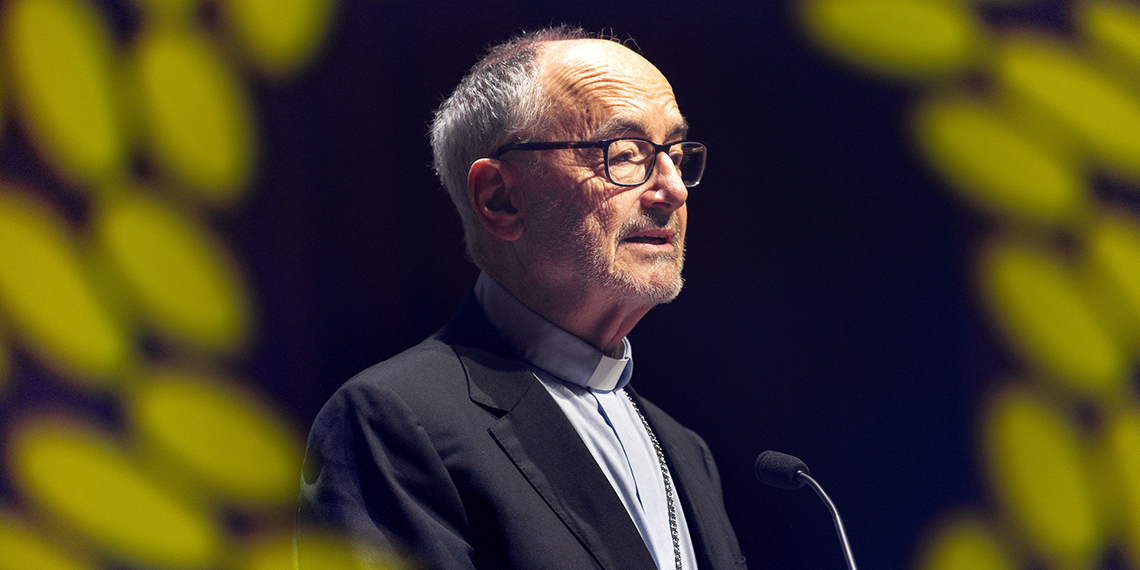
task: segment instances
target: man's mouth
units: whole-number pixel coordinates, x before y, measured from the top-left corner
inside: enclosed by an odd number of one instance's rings
[[[671,242],[673,235],[673,231],[661,230],[648,230],[635,233],[623,239],[622,242],[656,245],[665,245]]]
[[[635,243],[644,243],[649,244],[662,245],[668,242],[667,238],[652,236],[634,236],[625,239],[624,241]]]

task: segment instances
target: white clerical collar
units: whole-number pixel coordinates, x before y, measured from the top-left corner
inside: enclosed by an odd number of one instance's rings
[[[524,360],[566,382],[597,391],[612,391],[625,386],[632,374],[632,352],[629,340],[622,338],[622,358],[610,358],[578,337],[560,328],[526,306],[486,273],[482,271],[475,286],[475,296],[491,324],[512,346]]]

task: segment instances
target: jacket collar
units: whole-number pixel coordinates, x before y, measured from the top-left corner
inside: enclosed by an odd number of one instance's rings
[[[526,364],[492,326],[470,291],[450,321],[435,336],[453,347],[467,374],[470,399],[501,416],[488,430],[516,466],[566,526],[586,547],[606,570],[656,570],[656,566],[619,498],[569,421]],[[685,510],[701,567],[711,567],[710,560],[734,560],[731,553],[718,546],[724,536],[734,537],[731,528],[706,528],[707,522],[720,520],[714,499],[721,491],[701,482],[707,479],[719,483],[719,474],[698,472],[713,465],[706,457],[698,457],[673,443],[687,439],[684,428],[626,386],[646,414],[646,418],[660,438]]]

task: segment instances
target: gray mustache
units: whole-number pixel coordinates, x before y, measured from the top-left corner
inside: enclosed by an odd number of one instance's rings
[[[642,212],[635,218],[626,222],[619,233],[619,239],[623,239],[635,233],[655,229],[668,229],[673,230],[679,233],[681,229],[679,216],[674,212]]]

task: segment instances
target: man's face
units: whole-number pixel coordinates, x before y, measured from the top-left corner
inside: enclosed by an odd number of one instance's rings
[[[671,301],[681,291],[687,191],[670,159],[659,153],[650,180],[636,187],[619,187],[606,180],[601,149],[581,149],[536,152],[533,167],[522,177],[527,197],[526,229],[532,248],[533,271],[551,285],[573,284],[616,301],[656,304]],[[621,137],[638,137],[661,143],[683,139],[687,129],[667,80],[645,59],[618,44],[600,39],[552,43],[543,55],[540,75],[555,118],[537,140],[598,140]]]

